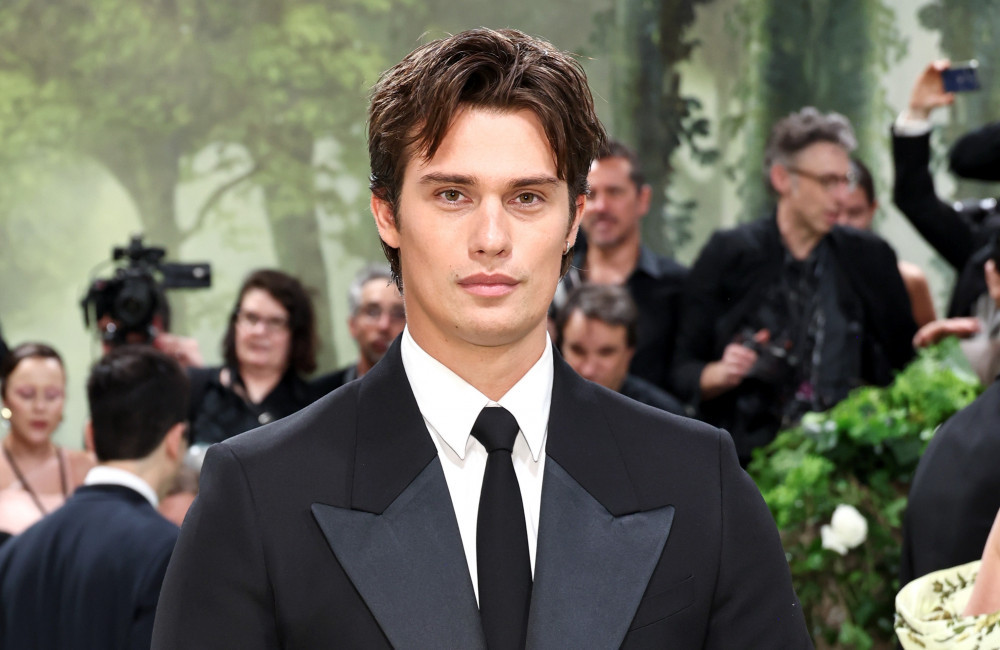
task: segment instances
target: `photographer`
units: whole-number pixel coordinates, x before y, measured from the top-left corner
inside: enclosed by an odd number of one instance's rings
[[[991,254],[993,238],[1000,229],[1000,217],[995,200],[975,201],[968,205],[946,203],[937,196],[929,167],[931,150],[930,146],[931,114],[936,108],[953,104],[955,93],[945,92],[942,74],[950,68],[949,61],[935,61],[928,65],[914,83],[908,107],[897,119],[892,128],[893,152],[895,171],[894,200],[905,216],[932,247],[959,273],[947,312],[949,317],[974,315],[979,300],[987,291],[983,273],[984,264]],[[1000,180],[1000,123],[990,125],[963,137],[952,152],[951,162],[953,171],[981,180]]]
[[[754,222],[713,234],[690,271],[677,348],[674,383],[682,398],[699,404],[703,419],[732,433],[742,465],[748,463],[753,449],[768,444],[780,428],[795,423],[805,412],[829,409],[858,384],[885,384],[913,355],[911,340],[916,330],[907,294],[892,249],[876,235],[834,224],[856,182],[848,155],[857,142],[844,116],[820,113],[809,106],[775,124],[766,151],[765,170],[778,199],[774,213]]]

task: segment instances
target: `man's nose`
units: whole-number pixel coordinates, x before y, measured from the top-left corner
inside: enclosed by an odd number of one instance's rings
[[[598,365],[593,358],[587,357],[582,360],[579,367],[579,374],[586,379],[593,380],[596,375]]]
[[[470,253],[475,256],[480,255],[491,257],[510,252],[512,243],[509,230],[509,217],[500,198],[492,197],[483,201],[476,212],[472,215],[473,223],[470,235]]]

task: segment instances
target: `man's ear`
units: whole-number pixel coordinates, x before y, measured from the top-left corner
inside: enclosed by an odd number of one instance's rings
[[[638,208],[641,217],[645,217],[649,210],[651,198],[652,189],[649,184],[643,184],[638,191]]]
[[[586,199],[586,195],[582,193],[576,197],[573,220],[566,238],[570,250],[575,243],[585,207]]]
[[[187,422],[178,422],[169,429],[164,439],[164,448],[168,458],[173,461],[177,461],[182,458],[186,450],[186,440]]]
[[[92,420],[88,418],[85,423],[84,428],[84,447],[87,452],[91,453],[95,453],[94,434]]]
[[[772,186],[779,195],[783,195],[789,192],[791,185],[791,174],[785,165],[778,163],[774,163],[769,170],[769,178]]]
[[[386,201],[372,194],[370,205],[377,229],[382,240],[388,245],[393,248],[399,248],[399,234],[395,218],[395,212],[392,206]]]

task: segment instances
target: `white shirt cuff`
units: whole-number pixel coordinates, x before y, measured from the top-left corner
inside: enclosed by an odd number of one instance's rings
[[[893,125],[893,131],[896,135],[904,137],[914,137],[926,135],[932,130],[932,123],[928,120],[912,117],[908,111],[902,111],[896,119]]]

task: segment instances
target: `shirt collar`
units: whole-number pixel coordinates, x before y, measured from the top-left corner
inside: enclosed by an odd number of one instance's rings
[[[124,486],[137,492],[145,498],[154,508],[158,507],[158,498],[155,492],[147,482],[135,474],[120,468],[103,465],[97,465],[88,471],[84,481],[84,485],[94,485],[107,484]]]
[[[498,404],[508,410],[516,419],[534,460],[538,461],[544,448],[551,399],[554,365],[551,344],[547,334],[545,348],[540,358],[528,371],[498,402],[494,402],[422,349],[411,336],[407,326],[402,334],[401,351],[403,366],[420,412],[445,443],[461,458],[465,458],[472,427],[484,407]]]

